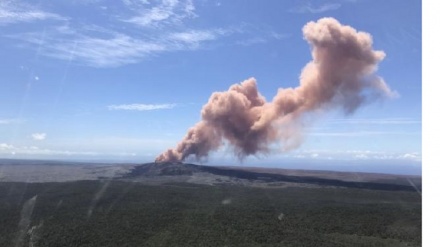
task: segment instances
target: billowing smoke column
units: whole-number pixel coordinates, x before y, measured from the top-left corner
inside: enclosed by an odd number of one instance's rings
[[[252,78],[231,86],[228,91],[213,93],[201,112],[202,120],[190,129],[180,143],[173,149],[169,149],[156,158],[156,162],[182,161],[192,154],[198,159],[207,156],[210,151],[218,149],[222,145],[223,139],[227,141],[239,158],[258,153],[268,153],[270,144],[287,136],[281,129],[276,127],[281,121],[296,122],[306,113],[340,108],[347,114],[351,114],[363,104],[378,98],[390,97],[394,94],[383,80],[375,74],[378,64],[385,56],[385,52],[372,50],[372,38],[368,33],[358,32],[350,26],[343,26],[336,20],[332,18],[323,18],[315,22],[309,22],[303,28],[304,37],[311,46],[313,60],[304,67],[300,76],[300,85],[295,88],[279,89],[272,102],[267,102],[263,96],[258,92],[256,80]]]

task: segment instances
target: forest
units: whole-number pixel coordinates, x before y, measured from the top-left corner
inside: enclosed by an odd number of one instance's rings
[[[218,185],[214,186],[183,183],[171,183],[159,185],[151,185],[133,182],[110,180],[99,180],[56,183],[28,183],[6,182],[0,183],[0,246],[421,246],[421,195],[410,191],[388,191],[367,189],[326,187],[314,188],[298,187],[276,188],[257,188],[235,185]]]

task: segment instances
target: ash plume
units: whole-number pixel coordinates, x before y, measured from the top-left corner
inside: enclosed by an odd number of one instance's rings
[[[202,109],[201,114],[202,120],[192,127],[174,149],[168,149],[156,158],[156,162],[182,161],[192,155],[198,159],[208,156],[209,152],[218,149],[225,139],[239,158],[259,153],[270,153],[269,145],[284,138],[300,139],[297,132],[287,133],[277,126],[283,123],[295,123],[300,121],[305,114],[336,109],[341,109],[346,115],[351,114],[362,105],[380,98],[386,98],[396,95],[388,86],[383,79],[375,74],[378,63],[384,59],[385,55],[384,51],[377,51],[372,49],[372,38],[368,33],[360,32],[349,26],[342,25],[334,18],[323,18],[315,22],[309,22],[303,28],[304,39],[310,44],[313,58],[303,69],[301,73],[299,86],[295,88],[280,88],[271,102],[266,101],[264,97],[258,92],[256,80],[252,78],[231,86],[226,92],[214,92]]]

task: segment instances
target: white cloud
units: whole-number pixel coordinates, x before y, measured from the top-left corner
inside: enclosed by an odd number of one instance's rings
[[[25,122],[21,119],[18,119],[14,118],[15,119],[0,119],[0,125],[15,124],[19,124]]]
[[[255,36],[236,41],[235,43],[239,45],[248,46],[258,44],[263,44],[273,40],[281,40],[287,38],[291,36],[290,34],[285,34],[279,33],[272,31],[264,31],[260,33],[258,31],[254,31],[253,34],[254,36],[257,32],[257,36]],[[243,30],[238,30],[241,31]]]
[[[313,13],[311,14],[321,13],[333,10],[336,10],[340,8],[342,4],[338,3],[327,3],[317,6],[312,6],[310,3],[310,2],[305,3],[305,4],[298,6],[290,11],[300,13]]]
[[[29,48],[38,46],[40,54],[47,56],[69,61],[77,61],[89,66],[102,68],[107,67],[116,67],[127,64],[136,63],[148,57],[156,55],[160,53],[184,50],[193,50],[201,47],[203,42],[216,40],[223,36],[230,35],[233,31],[224,29],[200,30],[189,30],[181,32],[171,32],[164,30],[158,34],[153,35],[149,37],[142,36],[136,37],[99,27],[93,26],[83,27],[80,32],[68,26],[64,26],[46,31],[44,36],[38,32],[24,33],[13,35],[4,35],[7,37],[20,40],[32,44]]]
[[[196,17],[194,3],[190,0],[183,1],[173,0],[162,0],[158,1],[153,1],[157,4],[153,4],[149,2],[141,1],[124,1],[127,6],[134,7],[137,13],[138,14],[127,19],[123,20],[124,21],[145,27],[160,27],[161,25],[172,24],[180,24],[184,19],[194,17]]]
[[[120,105],[109,105],[108,108],[110,110],[121,110],[140,111],[146,111],[164,109],[171,109],[175,107],[177,105],[175,104],[124,104]]]
[[[4,143],[0,143],[0,154],[24,155],[69,155],[67,156],[76,155],[99,155],[99,153],[93,152],[76,151],[60,150],[54,150],[45,148],[41,148],[34,146],[22,146],[18,147],[8,144]]]
[[[11,145],[4,143],[0,143],[0,150],[4,151],[5,150],[12,150],[14,147]]]
[[[365,137],[381,135],[408,135],[421,134],[418,132],[400,132],[394,131],[396,132],[386,131],[358,131],[354,132],[313,132],[308,134],[312,136],[333,137]]]
[[[211,40],[212,40],[216,39],[216,35],[215,32],[211,31],[206,31],[193,30],[189,31],[176,33],[172,33],[170,36],[170,39],[187,43],[198,43],[202,41]]]
[[[46,139],[46,133],[34,133],[31,135],[34,140],[41,141]]]
[[[328,121],[331,124],[345,124],[343,125],[349,124],[353,124],[357,125],[361,124],[366,125],[395,125],[420,124],[421,122],[422,121],[408,118],[386,118],[384,119],[332,119]]]
[[[359,153],[353,155],[353,158],[356,159],[369,160],[367,159],[374,160],[406,160],[417,161],[421,161],[421,155],[418,153],[405,154],[399,153],[378,152],[373,152],[370,151],[366,152],[357,152]]]
[[[59,41],[47,50],[46,54],[50,56],[68,60],[72,58],[76,60],[84,61],[86,64],[97,67],[112,67],[136,62],[140,60],[148,54],[159,52],[166,49],[163,45],[156,43],[152,43],[137,39],[121,34],[119,34],[114,37],[108,39],[89,37],[81,37],[68,43],[64,43]]]
[[[168,48],[176,50],[193,50],[201,47],[201,45],[205,42],[218,40],[221,37],[227,36],[231,34],[237,30],[229,29],[209,29],[207,30],[186,30],[182,32],[175,32],[171,33],[166,37],[162,40],[168,44]]]
[[[365,154],[357,154],[353,157],[356,159],[368,159],[368,156]]]
[[[66,20],[66,19],[56,14],[40,10],[34,7],[22,4],[15,1],[2,1],[0,4],[0,25],[11,24],[22,22],[29,22],[45,20],[49,19],[56,20]]]
[[[407,160],[421,160],[421,154],[417,153],[406,153],[404,154],[399,156],[399,158]]]
[[[83,156],[104,157],[108,158],[113,157],[136,157],[140,155],[137,152],[128,150],[121,150],[120,147],[123,146],[118,144],[116,149],[102,150],[97,151],[81,150],[76,149],[78,148],[66,149],[57,149],[41,147],[21,145],[17,146],[6,143],[0,143],[0,157],[28,157],[41,158],[42,156],[49,157],[76,157]],[[131,140],[131,144],[135,144],[139,142],[138,144],[142,144],[140,148],[138,147],[139,150],[143,151],[146,144],[148,146],[151,140]],[[102,140],[105,144],[109,145],[108,140]],[[111,139],[114,140],[122,140],[120,139]],[[143,155],[147,154],[142,152],[142,156]]]
[[[155,22],[157,22],[165,20],[169,18],[172,13],[169,10],[165,9],[157,8],[153,8],[146,13],[140,16],[137,16],[129,19],[127,22],[131,22],[142,26],[147,26]]]
[[[417,152],[406,153],[390,152],[383,152],[367,150],[296,150],[288,155],[288,156],[292,158],[299,159],[319,159],[323,160],[327,159],[338,160],[397,160],[395,161],[401,160],[421,162],[421,154]]]
[[[138,62],[156,56],[161,53],[202,49],[228,36],[235,35],[248,45],[271,39],[279,39],[285,37],[270,31],[263,34],[259,27],[243,28],[243,24],[221,28],[194,29],[187,22],[196,16],[196,7],[192,0],[154,0],[150,1],[140,0],[127,0],[123,1],[125,8],[115,14],[110,9],[107,14],[113,17],[105,27],[90,21],[78,22],[76,18],[67,19],[55,14],[38,10],[32,11],[45,14],[35,15],[31,18],[62,19],[66,21],[51,23],[45,27],[44,32],[37,30],[25,32],[13,30],[2,36],[14,40],[13,45],[19,48],[37,49],[38,55],[49,57],[87,66],[102,68],[117,67]],[[0,21],[11,15],[12,11],[5,11],[10,4],[2,4],[0,10]],[[97,0],[81,0],[81,3],[96,4],[102,2]],[[14,13],[19,13],[35,8],[28,7],[16,9]],[[249,34],[255,37],[262,35],[262,39],[249,40]],[[237,44],[232,41],[227,44]]]

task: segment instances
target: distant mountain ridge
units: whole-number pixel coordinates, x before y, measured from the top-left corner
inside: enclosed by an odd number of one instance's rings
[[[404,176],[386,176],[386,179],[381,178],[379,173],[377,181],[349,181],[340,179],[326,178],[321,176],[297,175],[287,175],[274,172],[274,169],[266,168],[259,168],[229,167],[207,166],[176,162],[165,162],[161,163],[148,163],[136,166],[128,173],[123,176],[126,178],[147,177],[168,176],[181,176],[185,175],[190,176],[199,173],[207,173],[222,176],[253,181],[274,182],[286,182],[304,184],[309,184],[323,186],[334,186],[352,188],[395,191],[412,191],[416,190],[421,191],[421,180],[414,182],[410,181]],[[339,174],[345,174],[340,171]]]

